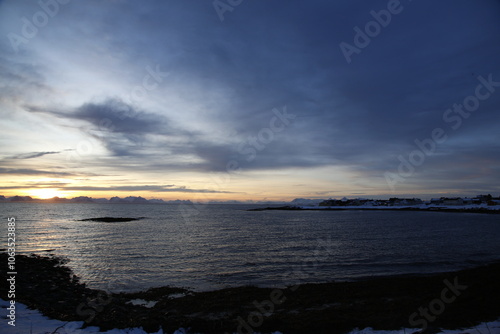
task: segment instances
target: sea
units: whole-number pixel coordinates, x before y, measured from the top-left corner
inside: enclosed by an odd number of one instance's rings
[[[0,249],[7,249],[7,224],[10,218],[16,218],[16,254],[34,254],[63,257],[70,261],[66,263],[87,286],[112,292],[137,291],[160,286],[184,287],[196,291],[203,291],[247,285],[266,287],[281,287],[304,283],[314,283],[357,280],[377,276],[416,274],[420,275],[469,268],[500,260],[500,216],[492,214],[431,212],[346,210],[342,211],[247,211],[259,205],[155,204],[0,203],[1,214]],[[96,217],[130,217],[143,219],[127,222],[98,222],[81,220]]]

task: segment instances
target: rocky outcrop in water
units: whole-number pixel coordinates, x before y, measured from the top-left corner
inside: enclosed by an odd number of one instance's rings
[[[135,221],[140,220],[146,218],[144,217],[133,218],[127,217],[99,217],[95,218],[92,218],[82,219],[78,221],[86,221],[105,222],[124,222]]]

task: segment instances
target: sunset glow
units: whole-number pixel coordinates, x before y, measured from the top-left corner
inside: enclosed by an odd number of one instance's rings
[[[28,195],[34,198],[45,199],[47,199],[57,197],[63,197],[68,194],[67,193],[58,191],[59,190],[48,188],[44,189],[37,189],[29,190]]]

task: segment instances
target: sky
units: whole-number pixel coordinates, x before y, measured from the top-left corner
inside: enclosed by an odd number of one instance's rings
[[[239,0],[157,1],[107,0],[0,0],[0,195],[26,195],[39,198],[88,196],[99,198],[134,196],[166,199],[266,201],[298,198],[471,196],[484,193],[500,194],[500,0],[401,0],[289,1]]]

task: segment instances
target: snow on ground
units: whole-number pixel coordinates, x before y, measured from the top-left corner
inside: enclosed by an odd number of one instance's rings
[[[15,304],[16,308],[16,316],[15,327],[8,324],[11,319],[6,318],[7,311],[6,309],[10,304],[6,301],[0,299],[0,308],[2,309],[2,313],[0,325],[0,333],[5,334],[49,334],[53,333],[62,334],[89,334],[93,333],[120,334],[151,334],[146,332],[140,328],[128,329],[120,330],[116,329],[101,333],[97,327],[88,327],[84,329],[80,329],[84,322],[65,322],[63,321],[50,319],[44,316],[37,310],[30,310],[25,305],[18,303]],[[174,334],[183,334],[186,332],[182,329],[178,329]],[[154,334],[167,334],[161,330]]]
[[[155,334],[169,334],[160,329],[157,333],[147,333],[142,328],[122,329],[115,329],[104,332],[99,331],[97,327],[88,327],[84,329],[80,329],[84,322],[66,322],[50,319],[44,316],[37,310],[30,310],[24,304],[16,303],[16,316],[15,327],[8,324],[11,319],[6,318],[8,302],[0,299],[0,307],[2,310],[2,315],[0,325],[0,333],[5,334],[50,334],[54,333],[61,334]],[[437,334],[463,334],[467,333],[488,334],[500,334],[500,319],[496,321],[482,324],[475,327],[459,330],[443,330]],[[361,330],[357,329],[352,331],[348,334],[404,334],[415,333],[419,329],[403,329],[395,331],[382,331],[366,328]],[[186,330],[181,328],[172,334],[187,334]],[[279,331],[272,334],[282,334]]]
[[[493,322],[483,323],[477,326],[473,327],[455,330],[451,330],[441,329],[441,331],[435,334],[500,334],[500,319]],[[407,328],[393,331],[375,330],[370,328],[366,328],[361,330],[357,329],[350,332],[349,334],[408,334],[418,332],[418,329],[409,329]]]
[[[142,299],[133,299],[126,303],[128,304],[137,305],[141,305],[147,308],[151,308],[155,306],[157,302],[158,301],[149,301]]]

